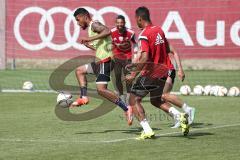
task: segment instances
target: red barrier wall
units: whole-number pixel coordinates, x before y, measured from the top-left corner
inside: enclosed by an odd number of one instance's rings
[[[87,54],[91,53],[78,43],[79,37],[86,35],[86,31],[79,31],[79,27],[74,25],[74,19],[72,16],[73,9],[83,6],[87,6],[91,13],[101,21],[111,28],[114,26],[114,19],[117,14],[124,14],[127,18],[128,26],[132,28],[138,35],[139,31],[135,23],[134,12],[137,7],[144,5],[150,9],[152,21],[156,25],[161,25],[170,41],[180,53],[182,58],[240,58],[240,1],[236,0],[178,0],[144,1],[108,0],[103,2],[98,0],[84,0],[80,1],[74,0],[63,1],[55,0],[8,0],[7,5],[6,48],[7,58],[68,58],[82,54]]]

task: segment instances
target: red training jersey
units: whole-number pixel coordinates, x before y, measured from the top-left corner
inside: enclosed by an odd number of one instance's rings
[[[147,65],[145,65],[143,71],[142,70],[142,75],[146,76],[148,75],[152,77],[153,78],[159,78],[166,77],[171,64],[170,62],[170,58],[168,54],[170,52],[169,45],[164,33],[161,28],[162,27],[157,26],[149,25],[140,33],[138,40],[138,45],[141,52],[146,52],[148,55]]]
[[[131,41],[134,37],[135,36],[134,31],[131,30],[126,28],[125,32],[124,33],[120,33],[116,27],[112,29],[111,30],[111,34],[113,46],[113,50],[114,58],[122,59],[123,60],[127,59],[131,59],[132,55],[132,48]]]
[[[175,70],[175,68],[173,64],[172,63],[171,58],[172,57],[168,56],[167,61],[167,66],[168,66],[170,70]]]

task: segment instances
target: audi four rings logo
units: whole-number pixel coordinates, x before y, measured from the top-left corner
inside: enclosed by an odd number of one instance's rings
[[[30,7],[21,11],[17,16],[14,23],[14,32],[16,39],[20,45],[26,49],[33,51],[40,50],[46,47],[51,48],[49,49],[60,51],[65,50],[71,47],[72,47],[79,50],[89,50],[84,45],[77,43],[77,40],[79,36],[80,32],[80,28],[77,24],[74,17],[73,18],[73,13],[74,11],[67,9],[69,8],[61,7],[54,7],[48,10],[38,7]],[[32,13],[36,13],[41,15],[42,16],[40,20],[38,29],[41,42],[37,44],[32,44],[26,41],[25,41],[20,32],[20,27],[21,23],[25,16]],[[94,10],[96,9],[90,7],[84,6],[84,8],[88,10],[91,15],[92,13],[94,21],[95,20],[97,20],[104,24],[105,24],[105,22],[102,16],[103,15],[107,13],[111,13],[120,14],[124,16],[125,16],[126,22],[126,26],[131,29],[131,24],[128,15],[122,10],[116,7],[110,6],[102,8],[99,10]],[[64,25],[64,34],[67,41],[66,43],[62,44],[56,44],[52,42],[54,36],[55,30],[55,24],[52,15],[57,13],[62,13],[67,15],[67,17],[63,25]],[[70,27],[72,21],[74,25],[73,35],[71,35]],[[45,26],[47,22],[48,24],[48,33],[46,34],[45,30]]]

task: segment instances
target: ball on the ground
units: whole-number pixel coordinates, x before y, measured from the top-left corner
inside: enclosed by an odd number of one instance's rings
[[[231,87],[229,90],[227,95],[229,96],[233,96],[231,97],[235,96],[239,96],[240,92],[239,88],[237,87]]]
[[[227,88],[223,86],[219,86],[217,92],[215,96],[220,96],[221,97],[226,96],[228,91],[227,92]]]
[[[183,95],[189,95],[191,93],[191,89],[190,86],[186,85],[184,85],[180,87],[180,93]]]
[[[210,85],[208,85],[204,87],[204,95],[209,96],[210,94],[210,93],[212,86]]]
[[[33,90],[34,85],[33,84],[31,81],[25,81],[23,84],[22,89],[27,90]]]
[[[58,94],[57,99],[57,104],[61,107],[65,108],[70,106],[73,102],[72,95],[70,93],[66,93],[62,92]]]
[[[193,89],[193,91],[194,95],[198,95],[199,96],[203,94],[204,90],[204,88],[200,85],[196,85]]]
[[[217,95],[219,86],[215,85],[216,86],[212,86],[210,90],[210,95],[212,96],[216,96]]]

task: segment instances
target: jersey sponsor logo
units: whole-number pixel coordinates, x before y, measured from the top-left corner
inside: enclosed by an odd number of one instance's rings
[[[156,38],[155,45],[158,45],[164,43],[164,41],[161,35],[158,33]]]

